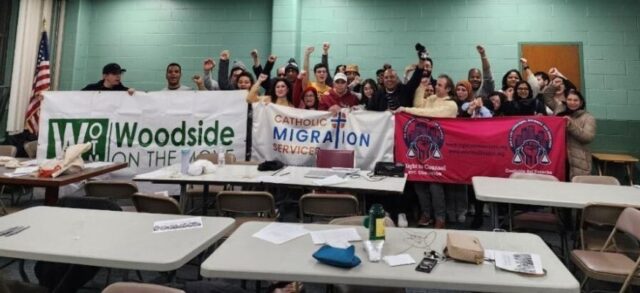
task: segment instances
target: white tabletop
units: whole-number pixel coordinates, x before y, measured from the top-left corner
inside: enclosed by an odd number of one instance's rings
[[[269,176],[275,173],[275,171],[268,171],[264,172],[258,171],[256,165],[241,165],[227,164],[226,166],[217,169],[215,173],[196,176],[185,175],[179,173],[179,166],[175,165],[144,174],[140,174],[134,177],[134,181],[147,181],[159,183],[190,184],[201,184],[205,183],[216,184],[273,184],[291,186],[296,186],[317,188],[322,187],[314,183],[316,179],[303,177],[308,171],[321,168],[309,167],[289,166],[277,173],[278,179],[286,179],[286,181],[277,183],[262,180],[261,176]],[[382,177],[382,180],[377,181],[369,180],[367,178],[368,171],[359,171],[359,178],[345,177],[348,181],[328,186],[323,186],[326,188],[342,190],[351,190],[369,192],[377,192],[402,193],[406,182],[406,177]]]
[[[482,201],[506,203],[547,206],[582,209],[589,203],[598,203],[620,205],[640,206],[640,189],[629,186],[624,186],[589,184],[551,181],[526,180],[519,179],[484,177],[473,177],[472,179],[476,197]]]
[[[154,221],[184,218],[188,216],[94,210],[39,206],[27,209],[0,218],[0,231],[18,225],[31,227],[11,237],[2,237],[0,243],[0,256],[14,258],[46,261],[114,268],[156,271],[171,271],[179,268],[223,236],[225,231],[234,223],[234,219],[218,217],[202,217],[203,228],[159,233],[151,233]]]
[[[309,235],[303,236],[280,245],[276,245],[251,236],[269,223],[250,222],[244,224],[230,236],[201,266],[201,273],[203,277],[219,278],[269,280],[292,280],[319,283],[363,285],[371,286],[425,288],[491,292],[579,292],[579,284],[573,276],[540,238],[534,234],[469,231],[463,231],[478,237],[485,249],[490,249],[537,253],[541,256],[542,264],[548,274],[537,278],[499,270],[490,264],[479,265],[448,261],[440,264],[429,274],[415,271],[415,265],[390,267],[383,262],[375,263],[369,262],[360,242],[354,242],[356,254],[363,262],[353,269],[342,269],[318,263],[311,255],[321,246],[313,245]],[[410,233],[423,236],[432,231],[436,233],[436,238],[430,248],[441,252],[445,243],[447,230],[388,228],[383,255],[399,254],[405,250],[418,262],[422,259],[424,248],[411,248],[406,239]],[[306,224],[303,226],[310,230],[319,230],[345,227],[332,225]],[[364,240],[368,236],[368,231],[360,226],[359,233]]]

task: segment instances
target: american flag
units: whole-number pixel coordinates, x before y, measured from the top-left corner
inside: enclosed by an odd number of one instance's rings
[[[38,96],[40,92],[50,89],[50,70],[49,57],[48,40],[46,31],[43,31],[41,38],[38,54],[33,85],[32,88],[32,92],[26,114],[25,127],[27,131],[37,135],[39,130],[39,119],[41,102]]]

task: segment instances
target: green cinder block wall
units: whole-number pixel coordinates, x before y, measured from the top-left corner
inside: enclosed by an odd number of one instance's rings
[[[363,77],[373,77],[376,69],[387,62],[400,70],[417,59],[412,46],[418,41],[425,44],[434,60],[434,74],[447,73],[455,80],[465,79],[469,67],[481,67],[475,44],[485,45],[497,83],[508,69],[518,68],[518,44],[522,42],[578,42],[582,43],[584,86],[589,110],[598,118],[598,135],[591,148],[598,151],[625,152],[640,157],[640,2],[633,0],[540,0],[536,1],[472,0],[429,1],[421,0],[275,0],[271,1],[165,0],[69,0],[67,5],[61,83],[61,90],[76,90],[99,79],[102,65],[114,61],[129,69],[124,78],[125,85],[144,90],[160,90],[164,85],[164,68],[169,62],[178,61],[183,67],[183,83],[193,86],[188,77],[201,71],[201,62],[206,57],[217,58],[221,49],[231,49],[232,57],[250,65],[249,51],[255,47],[260,51],[263,63],[269,52],[279,56],[276,66],[283,66],[289,57],[295,57],[301,66],[304,48],[310,45],[317,47],[310,63],[319,63],[322,42],[331,42],[330,65],[354,63],[359,65]]]

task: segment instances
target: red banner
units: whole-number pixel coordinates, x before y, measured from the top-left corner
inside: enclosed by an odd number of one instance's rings
[[[421,181],[470,184],[473,176],[507,177],[513,172],[523,172],[553,175],[560,180],[565,180],[566,147],[565,142],[565,120],[559,117],[529,116],[466,119],[460,118],[430,118],[416,117],[403,112],[395,115],[395,160],[406,165],[405,171],[410,181]]]

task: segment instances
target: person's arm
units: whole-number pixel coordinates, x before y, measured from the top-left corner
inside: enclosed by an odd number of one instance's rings
[[[583,144],[587,144],[591,142],[595,138],[596,130],[596,122],[594,117],[589,113],[584,113],[583,116],[585,121],[583,125],[579,125],[573,118],[568,118],[567,126],[567,130],[570,135]]]
[[[424,107],[425,101],[424,95],[427,88],[421,85],[416,89],[414,96],[413,105],[413,107],[421,108]]]
[[[262,73],[267,74],[268,77],[270,77],[270,74],[272,70],[277,59],[277,56],[272,54],[268,57],[268,58],[263,71]]]
[[[302,83],[303,75],[306,75],[306,72],[304,70],[299,73],[298,77],[297,77],[293,87],[292,98],[293,103],[294,107],[298,108],[301,103],[303,92],[303,88]]]
[[[203,69],[204,75],[203,80],[204,84],[203,84],[206,90],[220,90],[219,85],[217,81],[212,77],[211,73],[216,64],[214,60],[210,58],[208,58],[204,60],[203,65]],[[198,88],[200,88],[199,85]]]
[[[555,93],[559,87],[559,83],[562,83],[562,81],[558,80],[560,82],[555,82],[556,80],[555,78],[548,86],[547,85],[543,91],[544,103],[547,107],[548,107],[554,112],[556,112],[556,109],[560,106],[558,102],[554,99]]]
[[[260,99],[258,95],[260,87],[260,84],[269,78],[264,74],[260,74],[256,83],[252,86],[247,95],[246,99],[247,103],[254,103],[259,101]]]
[[[413,115],[424,117],[432,117],[449,118],[453,118],[457,116],[458,110],[456,103],[452,101],[447,101],[449,102],[440,103],[436,106],[432,106],[423,108],[410,107],[406,108],[402,108],[402,111],[409,113]]]
[[[326,84],[331,87],[333,86],[333,80],[330,71],[330,69],[328,61],[328,56],[330,47],[330,43],[324,41],[323,46],[323,53],[321,59],[321,63],[325,65],[327,69],[327,73]]]
[[[193,80],[196,85],[197,90],[207,90],[207,88],[205,87],[203,78],[198,75],[194,75],[193,78]]]
[[[495,82],[492,76],[492,74],[489,61],[487,55],[486,57],[486,52],[483,46],[479,45],[476,47],[481,58],[482,68],[483,81],[482,86],[482,91],[487,95],[495,90]]]
[[[483,106],[481,106],[479,111],[481,119],[482,118],[491,118],[492,116],[491,111],[487,108]]]
[[[262,73],[263,69],[260,63],[257,49],[253,49],[250,53],[251,59],[252,57],[253,64],[252,68],[255,76],[258,76]]]
[[[303,65],[303,70],[307,72],[307,73],[310,72],[309,69],[310,55],[314,52],[315,48],[313,47],[307,47],[304,54]],[[303,80],[303,84],[307,84],[309,80],[309,76],[307,75],[306,75]]]
[[[420,84],[426,62],[425,60],[419,60],[419,61],[418,65],[413,73],[412,77],[410,79],[407,83],[406,86],[409,93],[414,93]]]
[[[522,66],[523,74],[523,79],[525,79],[529,84],[531,86],[532,92],[533,97],[536,97],[540,92],[540,88],[536,78],[533,72],[529,67],[527,59],[523,58],[519,58]]]
[[[360,85],[360,76],[356,75],[353,81],[348,85],[348,89],[351,91],[355,91],[356,87]]]
[[[219,85],[222,90],[227,90],[231,89],[231,87],[229,83],[229,61],[230,55],[228,50],[223,50],[220,54],[219,68],[218,75]]]

